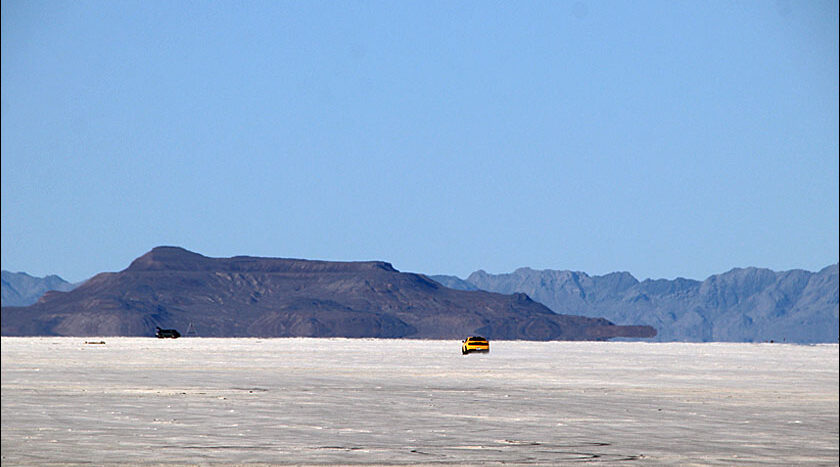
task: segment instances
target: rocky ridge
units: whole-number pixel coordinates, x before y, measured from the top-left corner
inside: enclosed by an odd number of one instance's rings
[[[31,307],[2,307],[2,335],[135,336],[154,335],[155,327],[193,330],[202,337],[355,337],[451,339],[478,333],[492,339],[562,340],[604,340],[616,337],[652,337],[657,332],[649,326],[617,326],[605,319],[557,314],[522,293],[508,295],[484,291],[466,291],[451,289],[423,275],[399,272],[386,262],[336,262],[254,257],[211,258],[176,247],[158,247],[133,261],[128,268],[120,272],[98,274],[70,292],[49,292]]]

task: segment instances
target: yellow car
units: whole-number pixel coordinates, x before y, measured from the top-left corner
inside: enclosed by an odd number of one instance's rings
[[[477,336],[472,336],[462,341],[462,354],[466,355],[467,354],[472,352],[476,352],[489,353],[489,343],[487,339],[483,337]]]

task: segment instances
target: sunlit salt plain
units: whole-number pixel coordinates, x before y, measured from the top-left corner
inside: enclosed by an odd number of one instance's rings
[[[11,338],[2,337],[2,465],[93,464],[474,464],[545,464],[732,465],[838,465],[838,345],[630,343],[494,341],[491,354],[461,356],[459,341],[318,339]]]

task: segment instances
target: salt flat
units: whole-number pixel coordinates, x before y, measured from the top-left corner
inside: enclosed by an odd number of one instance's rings
[[[838,345],[825,345],[495,341],[489,355],[460,355],[460,341],[295,339],[15,338],[2,337],[2,465],[93,464],[494,464],[560,464],[591,463],[633,465],[838,465]]]

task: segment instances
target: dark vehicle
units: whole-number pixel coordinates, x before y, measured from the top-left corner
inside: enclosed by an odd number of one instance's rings
[[[173,329],[163,329],[159,327],[156,327],[156,337],[161,338],[177,338],[181,336],[181,335],[177,330]]]
[[[487,339],[483,337],[477,336],[472,336],[465,339],[462,343],[462,354],[466,355],[467,354],[472,352],[476,352],[489,353],[489,343]]]

